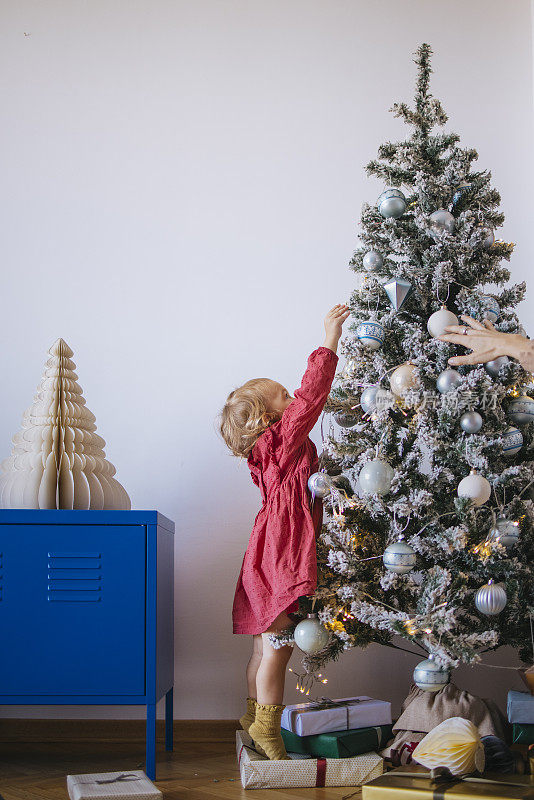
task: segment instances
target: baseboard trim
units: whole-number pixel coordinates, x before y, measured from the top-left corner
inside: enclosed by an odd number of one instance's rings
[[[145,742],[145,720],[75,719],[11,719],[0,719],[0,742],[90,742],[94,741],[109,742]],[[240,727],[238,720],[175,720],[173,727],[174,742],[201,742],[234,741],[236,728]],[[156,720],[156,740],[164,742],[164,720]]]

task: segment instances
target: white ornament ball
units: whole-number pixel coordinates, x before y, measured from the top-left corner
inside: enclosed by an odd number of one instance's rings
[[[404,574],[410,572],[416,564],[416,553],[410,545],[403,541],[398,541],[387,546],[383,555],[383,563],[387,570],[399,574]]]
[[[372,320],[368,320],[359,324],[356,331],[357,338],[368,348],[372,350],[378,349],[383,344],[385,332],[383,327],[379,322]]]
[[[494,525],[490,530],[488,539],[491,541],[497,541],[507,549],[509,549],[515,545],[519,539],[519,523],[508,519],[504,517],[498,517]]]
[[[482,613],[489,616],[494,616],[499,614],[505,608],[507,601],[507,597],[506,592],[503,586],[495,583],[490,579],[487,584],[478,589],[475,595],[475,604],[477,609]]]
[[[398,218],[405,212],[407,203],[403,192],[397,188],[391,187],[382,192],[377,201],[377,205],[380,213],[384,218]]]
[[[477,411],[470,411],[463,413],[460,419],[460,426],[465,432],[470,434],[477,433],[482,428],[483,422],[482,416]]]
[[[429,232],[432,237],[436,238],[444,232],[453,233],[455,226],[455,218],[452,213],[444,209],[440,209],[430,214],[430,228]]]
[[[500,368],[509,363],[509,358],[506,356],[502,356],[485,363],[484,366],[489,375],[490,375],[496,379],[499,375]]]
[[[508,405],[506,413],[514,423],[519,425],[526,424],[534,420],[534,399],[527,395],[522,395],[512,400]]]
[[[365,269],[372,270],[377,269],[382,267],[384,263],[383,256],[378,252],[374,250],[370,250],[364,255],[363,260],[363,265]]]
[[[307,614],[307,618],[298,623],[294,631],[294,640],[298,647],[304,652],[311,655],[323,649],[328,643],[330,639],[330,634],[318,618],[316,613]]]
[[[458,371],[451,368],[449,368],[441,372],[436,381],[436,387],[441,394],[445,394],[456,389],[462,382],[462,377]]]
[[[308,489],[317,497],[322,499],[330,493],[333,483],[332,479],[326,472],[317,472],[310,475],[308,482]]]
[[[523,434],[519,429],[511,425],[503,434],[503,454],[508,457],[510,457],[518,453],[523,445]]]
[[[432,654],[429,658],[419,663],[415,668],[413,673],[413,677],[416,684],[422,691],[436,692],[445,687],[450,682],[450,670],[445,667],[436,664],[434,657]]]
[[[477,507],[482,505],[490,498],[491,492],[491,486],[487,479],[472,470],[470,474],[461,480],[457,490],[458,497],[463,497],[471,499]]]
[[[393,468],[385,461],[379,458],[375,458],[365,464],[361,469],[358,478],[361,489],[364,494],[376,494],[383,495],[389,492],[394,474]]]
[[[390,387],[394,395],[401,396],[407,391],[415,386],[416,382],[417,371],[415,366],[409,362],[401,365],[394,370],[390,376]]]
[[[427,329],[432,337],[438,337],[445,333],[445,327],[451,325],[458,325],[459,321],[456,315],[450,311],[443,305],[440,309],[432,314],[427,321]]]

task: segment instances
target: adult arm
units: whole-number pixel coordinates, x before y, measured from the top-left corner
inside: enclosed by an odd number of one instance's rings
[[[482,323],[467,315],[460,315],[465,325],[452,325],[445,328],[446,333],[436,338],[440,340],[462,345],[471,349],[471,353],[459,356],[454,356],[448,359],[448,363],[452,366],[467,364],[485,363],[501,356],[507,355],[518,360],[522,367],[529,372],[534,372],[534,342],[519,334],[504,333],[496,330],[491,322],[487,319]]]

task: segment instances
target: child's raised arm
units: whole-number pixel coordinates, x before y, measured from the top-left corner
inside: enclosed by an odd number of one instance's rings
[[[337,304],[327,315],[324,322],[326,334],[324,344],[310,354],[300,388],[295,391],[294,399],[284,411],[277,429],[276,444],[280,469],[284,471],[291,461],[296,451],[305,440],[317,422],[329,394],[338,361],[337,348],[343,324],[350,312],[345,304]]]

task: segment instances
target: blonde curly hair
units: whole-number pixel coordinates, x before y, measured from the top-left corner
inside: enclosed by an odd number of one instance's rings
[[[230,393],[220,414],[219,431],[224,441],[234,456],[246,458],[252,449],[259,436],[272,424],[281,418],[281,412],[268,410],[269,396],[276,381],[267,378],[256,378],[248,381]]]

